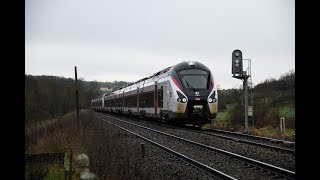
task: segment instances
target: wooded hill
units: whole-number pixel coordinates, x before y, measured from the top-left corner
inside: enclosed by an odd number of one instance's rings
[[[25,122],[34,121],[39,121],[45,119],[55,118],[60,116],[75,109],[75,79],[53,76],[39,76],[25,75]],[[80,79],[78,82],[79,100],[79,104],[80,108],[90,107],[90,100],[93,98],[101,95],[100,87],[108,87],[114,89],[116,89],[129,83],[131,83],[122,81],[107,82],[85,81]]]
[[[249,106],[253,105],[254,120],[256,123],[256,125],[276,125],[280,116],[285,116],[292,119],[292,113],[294,117],[295,107],[295,70],[290,70],[290,71],[282,75],[278,79],[270,78],[258,84],[251,89],[249,87]],[[233,124],[242,124],[244,108],[243,104],[244,100],[243,94],[244,94],[242,89],[229,89],[225,90],[218,90],[219,102],[218,106],[219,112],[223,111],[228,112],[228,120]]]

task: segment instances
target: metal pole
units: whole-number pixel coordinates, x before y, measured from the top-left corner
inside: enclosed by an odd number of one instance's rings
[[[251,90],[250,88],[251,92],[250,93],[251,103],[252,109],[253,107],[253,92],[252,91],[253,87],[252,82],[252,76],[250,76],[251,80]],[[254,116],[253,109],[252,110],[252,117],[251,115],[252,121],[252,125],[254,128]]]
[[[79,98],[78,89],[77,74],[77,68],[75,65],[75,77],[76,91],[76,111],[77,115],[76,118],[76,122],[77,130],[79,130]]]
[[[248,76],[245,76],[244,79],[244,83],[243,83],[245,94],[245,103],[244,101],[245,109],[245,133],[248,133],[248,83],[247,85]]]

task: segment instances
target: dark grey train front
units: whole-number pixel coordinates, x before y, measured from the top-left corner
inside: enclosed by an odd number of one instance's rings
[[[167,121],[176,121],[189,124],[200,125],[211,122],[217,115],[217,107],[218,103],[217,94],[217,90],[212,73],[208,68],[201,63],[200,62],[189,62],[183,62],[165,69],[156,73],[149,77],[141,79],[141,80],[118,89],[109,94],[104,94],[103,96],[96,98],[91,101],[93,109],[103,111],[121,113],[161,119]]]

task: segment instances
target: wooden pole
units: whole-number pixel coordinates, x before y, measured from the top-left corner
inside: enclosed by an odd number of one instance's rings
[[[71,148],[70,150],[70,154],[69,161],[70,163],[69,166],[70,164],[69,169],[69,180],[72,180],[72,167],[73,153]]]
[[[78,89],[77,74],[77,68],[75,65],[75,78],[76,92],[76,113],[77,111],[76,122],[77,130],[79,130],[79,98]]]

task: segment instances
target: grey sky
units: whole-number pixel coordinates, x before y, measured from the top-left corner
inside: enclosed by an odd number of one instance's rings
[[[134,81],[150,75],[159,70],[186,60],[199,61],[209,67],[214,74],[216,82],[223,88],[239,87],[242,82],[231,77],[231,54],[233,50],[238,49],[242,50],[244,58],[250,58],[252,62],[252,69],[253,83],[256,84],[270,77],[277,77],[295,67],[295,6],[293,0],[193,0],[119,0],[115,1],[101,0],[26,0],[25,33],[26,62],[25,73],[35,75],[54,75],[74,78],[74,65],[78,67],[79,76],[86,80],[109,81],[119,80]]]

